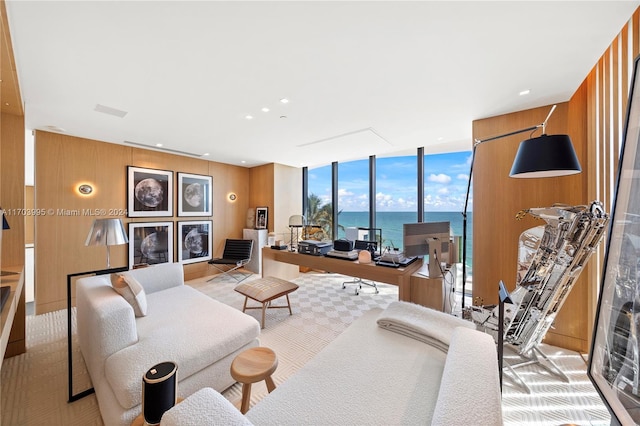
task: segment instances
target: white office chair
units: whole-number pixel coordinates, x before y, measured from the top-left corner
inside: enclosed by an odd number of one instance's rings
[[[342,289],[346,289],[346,285],[350,285],[353,284],[358,286],[355,289],[355,295],[359,295],[359,292],[362,287],[362,285],[366,285],[375,288],[375,294],[379,294],[379,290],[376,283],[372,281],[366,281],[359,278],[355,278],[350,281],[346,281],[342,283]],[[371,250],[372,247],[374,252],[378,244],[376,242],[361,240],[356,240],[354,244],[354,249],[359,250]]]

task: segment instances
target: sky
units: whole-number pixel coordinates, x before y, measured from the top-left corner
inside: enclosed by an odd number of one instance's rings
[[[425,155],[425,211],[463,211],[470,166],[471,151]],[[417,169],[415,156],[376,158],[376,204],[378,212],[389,211],[417,211],[417,190],[416,179]],[[338,183],[339,197],[338,208],[343,211],[368,211],[368,158],[350,162],[338,163]],[[309,170],[309,192],[319,196],[326,203],[331,201],[331,165]],[[472,198],[470,194],[468,211],[472,211]]]

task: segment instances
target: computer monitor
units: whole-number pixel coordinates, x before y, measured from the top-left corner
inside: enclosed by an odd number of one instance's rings
[[[423,222],[415,223],[403,224],[403,248],[405,257],[424,256],[429,254],[429,277],[438,277],[442,276],[442,270],[439,262],[446,262],[450,260],[450,247],[451,229],[450,222]]]

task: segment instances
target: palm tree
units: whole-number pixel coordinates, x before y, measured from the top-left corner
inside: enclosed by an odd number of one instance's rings
[[[319,240],[332,240],[333,207],[332,203],[322,204],[320,197],[312,193],[308,195],[308,203],[307,224],[312,226],[310,233],[307,235],[311,238]],[[343,225],[338,225],[340,229],[344,229]],[[338,216],[341,212],[341,211],[338,212]]]

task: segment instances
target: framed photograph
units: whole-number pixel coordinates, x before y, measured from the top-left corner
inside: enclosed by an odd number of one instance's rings
[[[207,176],[177,172],[178,184],[178,216],[212,216],[212,176]]]
[[[173,222],[129,222],[129,267],[132,268],[136,265],[145,264],[151,265],[156,264],[173,262]]]
[[[267,227],[268,215],[268,208],[266,207],[258,207],[256,210],[256,223],[255,228],[258,229],[266,229]]]
[[[640,424],[640,329],[640,151],[637,146],[640,136],[640,66],[637,58],[635,63],[619,165],[616,194],[611,215],[608,243],[604,260],[603,272],[587,373],[611,413],[611,424]]]
[[[203,221],[178,221],[178,262],[185,264],[211,260],[212,242],[212,221],[207,220]]]
[[[151,169],[131,166],[127,166],[127,178],[128,208],[127,212],[129,217],[158,217],[173,216],[173,171]]]

